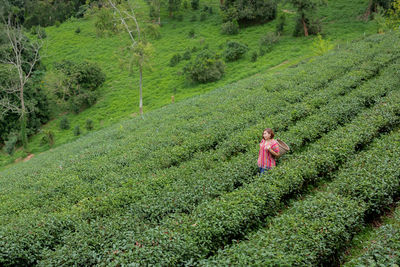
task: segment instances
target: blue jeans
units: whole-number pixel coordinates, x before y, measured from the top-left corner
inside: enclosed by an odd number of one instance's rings
[[[265,174],[263,173],[265,172],[271,169],[272,168],[267,168],[269,167],[263,168],[259,167],[259,175]]]

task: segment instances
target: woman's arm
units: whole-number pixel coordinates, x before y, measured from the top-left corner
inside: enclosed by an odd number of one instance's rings
[[[270,146],[268,149],[271,154],[276,157],[280,155],[274,151]]]

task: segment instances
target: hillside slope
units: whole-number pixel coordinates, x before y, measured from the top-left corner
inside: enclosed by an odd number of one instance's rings
[[[316,37],[292,37],[296,13],[290,5],[279,7],[278,14],[286,14],[286,25],[280,40],[271,52],[259,57],[255,62],[251,62],[251,54],[258,51],[260,38],[268,33],[275,31],[277,20],[265,24],[242,29],[239,34],[234,36],[222,35],[220,31],[222,20],[219,10],[219,1],[203,1],[200,10],[205,5],[213,7],[213,14],[208,14],[205,21],[199,21],[200,11],[184,10],[182,22],[171,18],[163,12],[162,17],[163,26],[160,30],[162,38],[158,40],[151,40],[155,52],[153,60],[153,71],[145,71],[144,76],[144,108],[145,112],[170,104],[172,95],[178,101],[218,88],[260,72],[277,72],[281,69],[315,56],[312,45]],[[60,118],[59,114],[42,129],[52,131],[55,136],[55,147],[79,138],[73,134],[74,127],[80,126],[82,134],[86,134],[85,123],[88,118],[94,122],[95,130],[111,125],[116,122],[138,115],[138,75],[134,72],[131,76],[125,67],[121,67],[118,55],[120,48],[130,42],[124,33],[100,37],[96,35],[95,16],[89,16],[84,19],[70,20],[60,25],[46,28],[47,37],[44,51],[44,64],[50,72],[53,68],[54,64],[63,60],[80,61],[86,60],[97,63],[106,73],[107,79],[104,85],[99,89],[100,97],[95,105],[77,115],[67,114],[72,130],[63,130],[59,128]],[[169,61],[174,54],[181,54],[196,47],[196,52],[191,53],[192,59],[205,47],[222,54],[229,39],[245,43],[249,46],[249,51],[244,58],[234,62],[227,63],[225,76],[219,81],[206,84],[194,84],[187,81],[181,73],[183,68],[188,61],[184,60],[174,67],[169,67]],[[355,1],[335,0],[320,8],[319,13],[322,19],[324,38],[331,40],[332,44],[340,46],[359,38],[370,35],[376,31],[374,21],[364,22],[358,18],[366,9],[365,1]],[[29,151],[35,154],[49,149],[48,145],[41,144],[42,133],[30,138]],[[0,153],[0,161],[3,165],[19,157],[27,156],[19,150],[12,158]],[[145,21],[149,9],[144,2],[139,1],[139,12]],[[191,38],[187,35],[192,28],[195,32],[195,37]],[[45,77],[44,84],[46,88],[49,77]],[[197,21],[191,21],[193,16],[197,16]],[[76,28],[80,28],[80,34],[75,33]]]
[[[310,63],[298,65],[275,74],[260,74],[202,95],[146,113],[144,119],[134,118],[85,136],[76,141],[39,155],[28,162],[16,165],[0,172],[0,265],[46,265],[77,264],[81,265],[131,263],[174,265],[199,261],[215,253],[220,248],[260,227],[266,218],[273,217],[286,201],[304,189],[304,185],[327,178],[348,160],[367,147],[374,139],[398,126],[400,118],[399,81],[400,36],[398,32],[384,35],[375,35],[334,50]],[[260,135],[265,126],[271,126],[293,149],[293,154],[287,155],[267,179],[256,177],[256,158]],[[336,142],[344,135],[346,142]]]

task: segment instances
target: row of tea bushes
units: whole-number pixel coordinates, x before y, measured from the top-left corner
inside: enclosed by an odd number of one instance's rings
[[[391,222],[383,225],[375,231],[373,240],[368,240],[366,246],[364,246],[362,253],[357,257],[342,265],[347,267],[354,266],[394,266],[399,265],[400,261],[400,208],[397,208],[394,213],[391,219]]]
[[[190,215],[180,214],[171,215],[168,219],[163,220],[160,225],[142,232],[135,232],[131,229],[119,234],[125,238],[112,241],[102,240],[104,251],[81,244],[77,246],[75,240],[84,240],[92,235],[84,232],[76,233],[68,243],[61,245],[53,252],[47,254],[45,262],[55,264],[79,251],[88,251],[85,255],[80,254],[82,263],[87,263],[90,255],[96,255],[101,262],[156,264],[167,265],[188,264],[205,257],[220,247],[227,244],[233,239],[239,237],[258,225],[265,217],[273,215],[281,208],[288,196],[303,188],[303,184],[313,181],[321,180],[323,176],[333,171],[354,155],[363,145],[367,144],[383,130],[388,129],[400,122],[400,92],[394,91],[384,98],[374,107],[362,112],[351,123],[330,132],[299,155],[270,172],[267,177],[263,177],[240,189],[199,205]],[[120,252],[113,254],[110,248]],[[106,230],[112,232],[111,228]]]
[[[335,179],[323,192],[319,192],[305,200],[296,202],[293,206],[272,221],[268,228],[263,229],[248,237],[249,241],[244,241],[225,250],[220,250],[218,255],[204,261],[202,265],[213,266],[225,266],[230,264],[266,266],[291,266],[295,265],[312,266],[328,264],[332,265],[337,254],[351,239],[368,214],[373,213],[385,207],[388,203],[392,203],[393,197],[400,192],[400,169],[396,166],[400,166],[400,131],[396,130],[395,132],[378,139],[365,151],[349,162],[335,175]],[[375,262],[364,261],[368,265]]]

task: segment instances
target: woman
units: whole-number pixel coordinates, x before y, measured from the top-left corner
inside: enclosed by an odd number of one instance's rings
[[[274,157],[277,157],[279,154],[279,146],[276,140],[272,139],[274,138],[274,133],[271,128],[266,128],[263,132],[262,140],[260,144],[260,148],[259,152],[258,163],[259,171],[260,175],[264,173],[266,171],[264,170],[269,170],[277,165]]]

